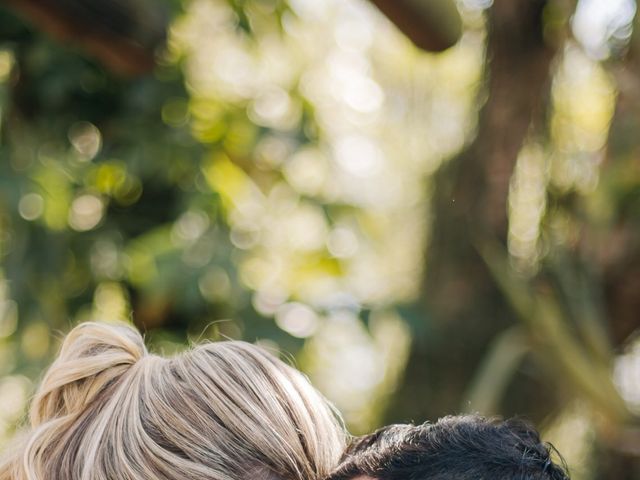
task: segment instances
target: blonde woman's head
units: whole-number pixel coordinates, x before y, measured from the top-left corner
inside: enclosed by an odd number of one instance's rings
[[[66,337],[59,356],[46,374],[32,404],[30,413],[31,427],[23,440],[0,466],[0,480],[206,480],[313,480],[323,477],[334,467],[342,451],[344,439],[342,429],[333,411],[300,373],[254,345],[235,341],[203,344],[173,358],[163,358],[147,352],[140,334],[129,326],[86,322],[77,327]]]

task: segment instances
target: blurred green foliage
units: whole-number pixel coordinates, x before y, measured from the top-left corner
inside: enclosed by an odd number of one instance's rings
[[[399,146],[405,128],[422,128],[417,119],[401,120],[406,106],[391,105],[401,121],[391,130],[385,124],[382,87],[371,78],[371,62],[391,61],[414,68],[443,62],[421,56],[395,30],[382,23],[384,36],[397,44],[391,51],[373,36],[373,27],[382,20],[369,6],[324,6],[324,21],[308,32],[309,18],[318,7],[300,4],[295,12],[285,3],[258,1],[236,3],[188,2],[171,23],[166,47],[157,53],[157,66],[150,76],[120,78],[82,52],[82,45],[62,45],[5,9],[0,16],[2,84],[2,233],[3,313],[0,331],[1,372],[7,385],[0,389],[0,399],[19,405],[2,420],[6,434],[11,432],[32,385],[57,349],[59,337],[73,324],[86,319],[131,320],[145,332],[153,348],[169,353],[203,338],[245,338],[298,357],[301,364],[340,406],[355,429],[363,431],[381,420],[386,392],[398,380],[408,346],[408,331],[392,306],[415,292],[420,271],[413,260],[422,249],[421,223],[403,232],[396,225],[421,214],[421,181],[408,166],[422,155],[423,145]],[[453,53],[452,62],[472,63],[479,44],[473,43]],[[344,96],[331,101],[329,76],[343,83]],[[380,254],[400,241],[409,249],[384,258]],[[396,161],[407,164],[384,195]],[[465,89],[474,78],[463,77],[445,89]],[[323,45],[317,42],[335,29],[335,39]],[[399,102],[412,88],[399,84]],[[397,160],[387,155],[393,150],[404,154]],[[443,155],[437,151],[429,158],[433,163]],[[472,93],[462,98],[470,106]],[[404,81],[391,75],[387,82]]]

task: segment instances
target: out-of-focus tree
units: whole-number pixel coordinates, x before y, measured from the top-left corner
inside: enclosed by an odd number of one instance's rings
[[[485,102],[480,112],[475,140],[434,175],[433,224],[426,255],[424,305],[430,330],[415,337],[403,387],[398,392],[389,418],[434,418],[455,408],[488,413],[523,414],[547,425],[548,431],[569,454],[577,478],[637,478],[637,364],[637,262],[638,252],[635,191],[638,187],[634,164],[630,99],[637,95],[637,79],[630,76],[634,64],[635,36],[627,52],[636,7],[634,2],[512,2],[495,0],[487,15],[488,33]]]

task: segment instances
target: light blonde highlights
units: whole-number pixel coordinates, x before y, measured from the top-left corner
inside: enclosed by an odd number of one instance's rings
[[[301,374],[255,345],[234,341],[203,344],[172,358],[165,358],[147,353],[141,334],[129,326],[98,323],[84,323],[72,330],[66,338],[59,355],[46,374],[32,403],[30,413],[31,429],[0,465],[0,480],[178,480],[314,480],[325,476],[336,465],[344,445],[343,430],[334,412]]]

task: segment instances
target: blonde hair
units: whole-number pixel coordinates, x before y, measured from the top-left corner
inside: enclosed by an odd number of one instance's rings
[[[138,331],[128,326],[102,323],[84,323],[72,330],[65,339],[59,355],[46,374],[32,403],[30,413],[31,428],[23,440],[0,465],[0,480],[150,480],[154,479],[227,480],[314,480],[325,476],[336,465],[344,445],[343,429],[335,413],[300,373],[257,346],[239,341],[227,341],[203,344],[173,358],[165,358],[148,353]]]

